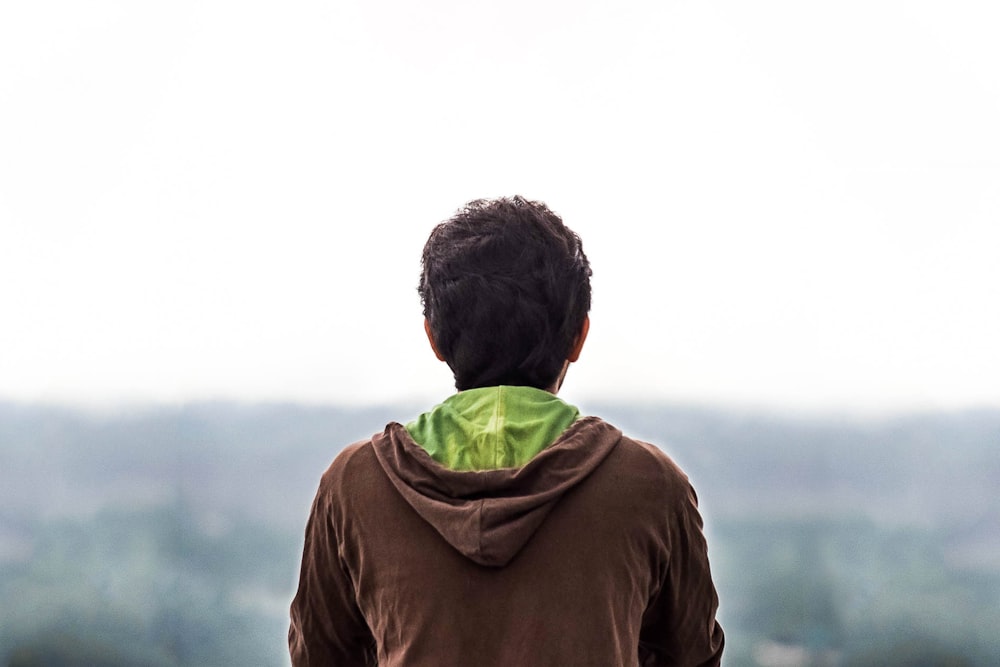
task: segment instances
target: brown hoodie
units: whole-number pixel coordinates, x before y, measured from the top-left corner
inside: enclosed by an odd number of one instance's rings
[[[682,471],[656,447],[623,437],[619,430],[595,417],[576,421],[561,437],[521,468],[459,472],[442,467],[398,424],[389,424],[383,433],[344,449],[323,476],[308,523],[298,592],[292,604],[289,642],[293,665],[437,667],[592,665],[596,666],[719,665],[724,635],[715,618],[717,603],[694,492]]]

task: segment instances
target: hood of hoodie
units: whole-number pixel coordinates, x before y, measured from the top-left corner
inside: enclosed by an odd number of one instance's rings
[[[510,562],[529,540],[561,497],[582,481],[600,465],[622,438],[621,431],[596,417],[588,417],[575,421],[554,441],[521,466],[482,470],[453,470],[434,460],[425,447],[418,444],[401,424],[391,423],[372,442],[377,459],[393,485],[410,506],[459,552],[479,565],[501,567]]]

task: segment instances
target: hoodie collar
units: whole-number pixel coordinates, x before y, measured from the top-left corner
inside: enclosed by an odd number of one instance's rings
[[[415,443],[403,426],[393,423],[371,440],[375,455],[391,483],[412,508],[461,554],[480,565],[498,567],[507,565],[527,543],[559,499],[589,476],[614,449],[623,436],[619,430],[595,417],[586,417],[576,421],[555,441],[522,467],[475,471],[455,471],[442,466],[432,459],[424,448]]]
[[[580,411],[549,392],[531,387],[502,385],[459,392],[405,426],[407,432],[435,461],[452,470],[490,470],[521,467],[556,440],[580,415]]]

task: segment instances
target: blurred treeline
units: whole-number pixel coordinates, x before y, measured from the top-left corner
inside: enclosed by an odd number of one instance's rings
[[[356,410],[288,405],[204,404],[101,416],[48,407],[0,404],[0,666],[285,665],[287,610],[296,582],[302,532],[318,477],[343,445],[371,434],[391,419],[408,420],[420,410],[409,405]],[[688,471],[701,497],[727,640],[726,665],[771,667],[844,666],[961,666],[1000,665],[1000,411],[923,414],[868,421],[833,417],[809,419],[669,406],[581,406],[586,413],[604,416],[631,435],[659,444]]]

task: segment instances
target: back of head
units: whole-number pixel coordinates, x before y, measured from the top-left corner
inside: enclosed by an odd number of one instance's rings
[[[580,240],[545,204],[517,197],[472,201],[434,229],[423,250],[422,272],[418,289],[437,349],[451,367],[459,390],[506,384],[549,389],[555,384],[591,306],[590,282],[591,270]]]

